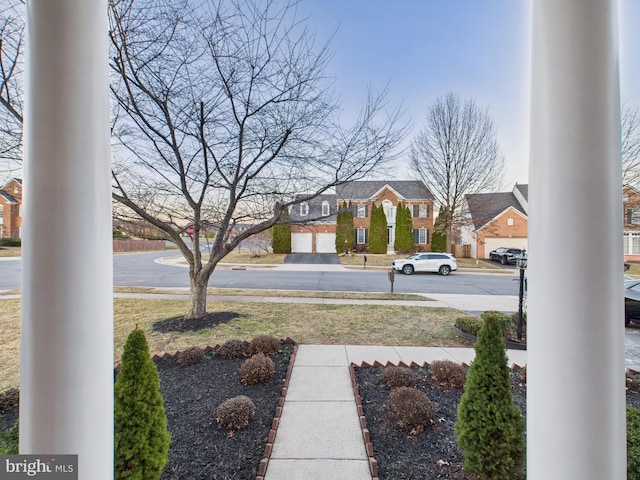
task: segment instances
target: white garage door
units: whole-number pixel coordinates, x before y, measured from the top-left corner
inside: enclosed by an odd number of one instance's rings
[[[335,233],[316,233],[316,253],[336,253],[336,249],[335,244],[336,237]]]
[[[312,233],[291,233],[291,248],[292,253],[312,253]]]
[[[491,251],[501,247],[524,249],[527,249],[528,245],[528,238],[509,238],[498,237],[494,238],[485,238],[485,258],[489,258],[489,254]]]

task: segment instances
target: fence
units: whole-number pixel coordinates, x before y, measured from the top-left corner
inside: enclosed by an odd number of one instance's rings
[[[133,240],[113,239],[113,248],[114,252],[121,252],[144,251],[165,250],[165,241],[161,240]]]

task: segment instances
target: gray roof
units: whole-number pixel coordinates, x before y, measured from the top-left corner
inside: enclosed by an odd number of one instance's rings
[[[300,222],[316,220],[323,222],[336,222],[337,218],[338,202],[338,197],[334,194],[322,194],[306,201],[309,207],[308,215],[304,216],[300,215],[300,204],[296,204],[291,207],[290,219],[295,222]],[[330,209],[330,216],[321,218],[322,216],[322,204],[325,201],[329,202]],[[299,199],[305,195],[299,195],[295,198]]]
[[[514,187],[515,190],[516,188],[520,192],[524,199],[528,201],[528,184],[516,184]]]
[[[407,180],[405,181],[356,181],[347,183],[337,187],[336,188],[337,197],[341,200],[368,200],[376,193],[387,185],[397,192],[401,196],[406,200],[433,200],[433,195],[422,181]]]
[[[477,230],[481,228],[487,223],[510,207],[512,207],[526,216],[526,213],[515,196],[512,192],[501,192],[497,193],[469,194],[465,196],[474,227]],[[528,189],[526,187],[523,196],[527,198]]]
[[[0,190],[0,197],[4,198],[8,203],[13,204],[17,204],[18,202],[14,197],[7,192],[3,190]]]

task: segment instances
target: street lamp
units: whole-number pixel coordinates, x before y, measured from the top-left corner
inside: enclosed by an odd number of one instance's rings
[[[519,295],[518,318],[518,328],[517,326],[518,341],[522,343],[523,317],[523,302],[525,282],[525,271],[527,267],[527,263],[526,250],[523,250],[521,255],[516,258],[516,265],[520,272],[519,279]]]

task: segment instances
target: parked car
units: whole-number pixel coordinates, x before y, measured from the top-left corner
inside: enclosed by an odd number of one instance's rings
[[[526,255],[525,250],[515,248],[499,247],[489,253],[489,257],[491,261],[499,261],[502,265],[509,264],[515,264],[517,258]]]
[[[624,286],[625,308],[625,326],[628,326],[632,321],[635,323],[640,323],[640,280],[635,279],[633,280],[627,280],[625,276]]]
[[[451,254],[443,253],[417,253],[411,255],[405,259],[394,260],[392,263],[392,268],[409,276],[415,272],[436,272],[444,276],[448,275],[453,271],[457,270],[457,261]]]

